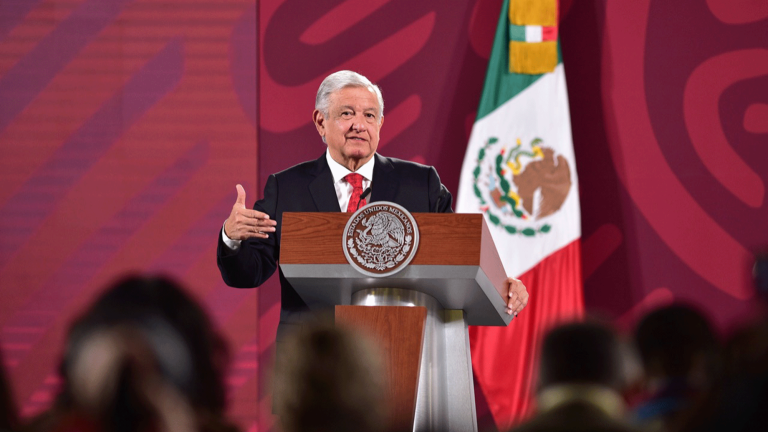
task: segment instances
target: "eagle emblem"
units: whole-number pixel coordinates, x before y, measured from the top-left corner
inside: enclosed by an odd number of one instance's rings
[[[415,221],[410,213],[402,207],[396,204],[388,202],[374,202],[360,209],[351,216],[344,231],[343,248],[349,263],[359,271],[370,276],[387,276],[400,270],[408,264],[415,253],[418,242],[418,231]]]
[[[518,137],[514,145],[502,145],[496,137],[490,137],[479,151],[477,165],[473,171],[473,186],[475,195],[479,202],[479,210],[487,215],[491,223],[504,229],[510,234],[518,234],[529,237],[548,233],[552,228],[547,218],[560,210],[569,194],[572,185],[571,170],[566,158],[545,145],[542,139],[534,138],[529,145],[524,145]]]

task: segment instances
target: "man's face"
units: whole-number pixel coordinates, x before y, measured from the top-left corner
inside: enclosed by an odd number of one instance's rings
[[[319,133],[326,140],[331,157],[336,161],[353,171],[360,167],[370,159],[376,151],[379,140],[379,133],[383,120],[381,116],[377,97],[373,91],[363,87],[346,87],[331,94],[327,117],[315,109],[313,116],[314,122]]]

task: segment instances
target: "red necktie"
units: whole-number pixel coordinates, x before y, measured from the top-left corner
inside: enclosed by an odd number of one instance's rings
[[[351,173],[344,177],[344,178],[349,184],[353,186],[352,192],[346,212],[354,212],[360,207],[364,206],[366,203],[365,199],[360,199],[363,191],[362,184],[363,179],[362,175],[355,173]]]

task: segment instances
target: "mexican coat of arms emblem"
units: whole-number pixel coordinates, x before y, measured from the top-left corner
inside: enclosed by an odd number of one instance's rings
[[[369,276],[382,277],[391,275],[403,269],[412,259],[418,247],[419,237],[418,227],[412,215],[405,209],[397,204],[389,202],[374,202],[359,209],[351,216],[347,223],[342,237],[343,243],[343,249],[348,262],[357,270]]]
[[[547,217],[557,212],[565,202],[572,185],[571,170],[566,157],[558,154],[551,148],[545,146],[542,139],[534,138],[528,145],[524,145],[519,137],[514,145],[504,145],[496,137],[490,137],[478,153],[477,164],[472,173],[474,193],[479,202],[481,212],[486,213],[491,223],[506,230],[510,234],[516,234],[531,237],[548,233],[553,228],[547,221]]]

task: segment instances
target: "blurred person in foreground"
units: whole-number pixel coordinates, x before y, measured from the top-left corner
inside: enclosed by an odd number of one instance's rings
[[[0,432],[8,432],[17,430],[18,424],[18,417],[16,409],[16,405],[13,398],[11,387],[6,375],[3,361],[2,352],[0,352]]]
[[[52,408],[32,421],[28,429],[32,431],[87,431],[129,432],[150,431],[185,432],[233,432],[238,430],[224,418],[225,396],[223,376],[228,357],[225,343],[199,304],[174,282],[164,278],[128,277],[107,289],[70,328],[60,371],[63,379],[62,389]]]
[[[286,337],[283,358],[275,367],[274,409],[280,420],[284,432],[381,432],[386,430],[386,411],[382,367],[371,342],[349,329],[333,327],[330,323],[319,323],[300,328]]]
[[[734,333],[725,345],[723,373],[703,400],[693,408],[683,420],[680,427],[675,427],[672,431],[699,432],[719,432],[724,431],[743,432],[768,430],[768,325],[764,322],[749,326]]]
[[[627,350],[611,328],[596,322],[566,324],[550,331],[543,341],[540,356],[538,389],[537,396],[538,414],[528,421],[515,428],[514,432],[553,432],[557,431],[626,432],[639,431],[624,420],[625,405],[622,394],[627,382]]]
[[[643,389],[647,397],[634,410],[633,421],[647,430],[667,430],[681,418],[710,388],[717,374],[720,354],[720,344],[707,318],[693,307],[681,304],[675,304],[654,310],[641,319],[634,332],[634,341],[642,361],[644,373],[643,382]]]
[[[724,349],[722,374],[706,397],[699,403],[676,431],[693,432],[717,432],[724,431],[743,432],[768,430],[768,253],[756,254],[753,274],[757,300],[761,302],[762,314],[758,320],[736,331],[729,337]]]

